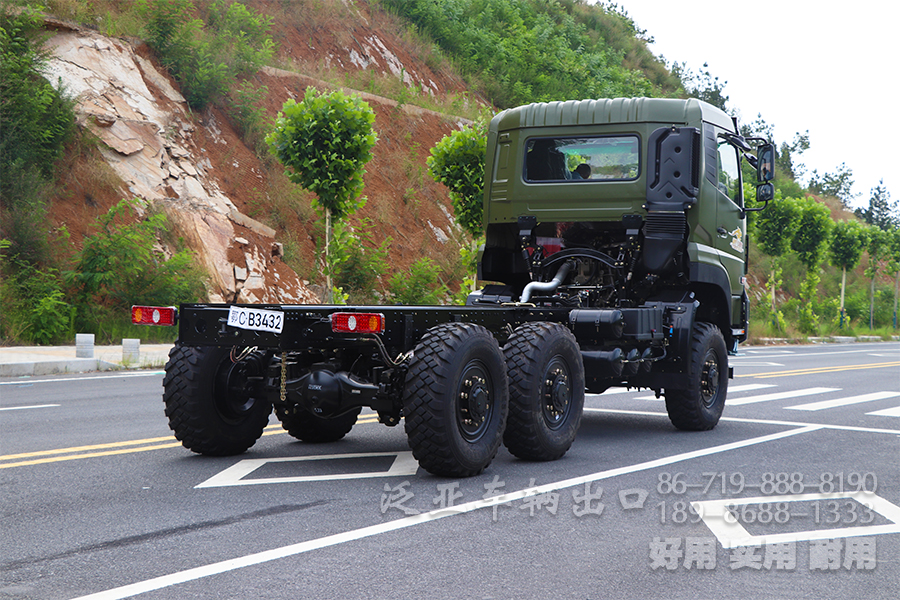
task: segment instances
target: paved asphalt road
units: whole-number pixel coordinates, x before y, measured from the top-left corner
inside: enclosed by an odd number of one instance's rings
[[[521,462],[502,449],[484,475],[464,480],[439,479],[415,468],[402,427],[386,428],[365,414],[345,441],[305,446],[283,433],[275,421],[255,447],[239,457],[213,458],[192,455],[173,439],[162,414],[161,371],[50,376],[0,380],[0,598],[69,599],[74,598],[217,599],[378,598],[899,598],[900,582],[900,343],[882,343],[748,349],[730,362],[735,368],[724,419],[712,432],[684,433],[670,427],[663,402],[646,391],[590,395],[577,442],[563,459],[548,463]]]

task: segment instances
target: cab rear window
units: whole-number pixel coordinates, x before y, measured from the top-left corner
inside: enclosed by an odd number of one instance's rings
[[[553,138],[532,138],[526,142],[526,154],[524,178],[528,182],[545,182],[628,181],[637,179],[640,173],[640,141],[636,135],[616,136],[565,137]]]

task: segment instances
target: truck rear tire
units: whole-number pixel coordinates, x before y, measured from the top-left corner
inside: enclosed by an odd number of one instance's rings
[[[506,360],[510,385],[510,404],[504,443],[512,454],[522,459],[542,461],[554,460],[563,456],[574,441],[582,417],[585,389],[584,367],[577,341],[569,329],[558,323],[536,322],[522,325],[513,332],[503,349]]]
[[[697,431],[709,430],[715,427],[721,417],[726,399],[728,380],[728,369],[727,352],[723,336],[718,327],[710,323],[700,322],[694,324],[689,369],[689,384],[687,389],[665,389],[666,407],[670,420],[675,427],[682,430]]]
[[[407,372],[403,399],[405,427],[414,457],[424,469],[435,475],[451,477],[467,477],[479,474],[491,463],[501,443],[508,410],[508,385],[505,361],[495,338],[482,326],[465,323],[446,323],[429,329],[414,349],[412,361]]]
[[[361,406],[347,413],[331,418],[324,418],[316,416],[301,408],[292,408],[294,412],[288,413],[286,409],[276,409],[276,415],[285,430],[293,437],[307,443],[324,443],[336,441],[342,439],[354,426],[361,411]]]
[[[268,422],[272,406],[266,397],[257,397],[250,391],[247,378],[264,375],[264,362],[253,355],[236,363],[230,359],[230,347],[189,347],[176,345],[170,352],[165,369],[163,400],[170,427],[184,447],[202,455],[223,456],[239,454],[251,447],[261,435]]]

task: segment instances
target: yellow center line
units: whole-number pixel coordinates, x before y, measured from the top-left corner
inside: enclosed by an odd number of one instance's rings
[[[183,445],[178,441],[174,441],[172,436],[83,446],[0,456],[0,461],[18,460],[19,462],[5,462],[0,465],[0,469],[58,462],[124,454],[177,447]],[[286,433],[280,424],[267,426],[261,435],[265,436]],[[377,423],[377,416],[372,415],[359,419],[356,424]],[[128,447],[142,444],[153,444],[137,447]],[[68,456],[58,456],[64,453]],[[19,460],[25,458],[34,460]],[[169,442],[163,444],[156,442]]]
[[[65,456],[60,456],[10,463],[0,464],[0,469],[58,462],[105,456],[133,453],[181,446],[181,442],[175,442],[166,444],[147,446],[135,448],[126,448],[122,449]]]
[[[173,436],[162,437],[111,443],[100,444],[59,449],[7,455],[0,456],[0,461],[12,460],[26,458],[63,454],[68,454],[87,451],[138,445],[172,440]]]
[[[736,375],[735,377],[767,378],[809,374],[827,373],[854,370],[895,367],[900,366],[900,362],[886,362],[884,363],[877,363],[861,365],[840,366],[820,367],[816,368],[771,372],[765,373]]]

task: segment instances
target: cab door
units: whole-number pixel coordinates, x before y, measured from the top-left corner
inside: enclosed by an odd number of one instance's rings
[[[740,314],[740,298],[743,292],[742,278],[747,273],[747,242],[746,219],[743,215],[743,195],[740,166],[740,158],[737,149],[720,136],[717,140],[717,186],[715,247],[718,252],[719,258],[729,277],[732,297],[732,316],[737,319]]]

